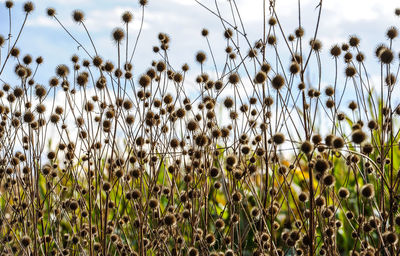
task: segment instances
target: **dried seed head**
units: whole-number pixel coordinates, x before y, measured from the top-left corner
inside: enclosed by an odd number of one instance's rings
[[[351,36],[349,39],[349,45],[353,47],[358,47],[359,43],[360,43],[360,39],[356,36]]]
[[[350,194],[348,189],[344,187],[342,187],[338,190],[338,194],[341,199],[346,199],[349,197],[349,193]]]
[[[277,90],[279,90],[284,86],[285,82],[284,78],[280,75],[278,74],[272,79],[271,83],[273,88]]]
[[[83,22],[84,18],[84,14],[83,12],[79,10],[75,10],[74,12],[73,10],[72,16],[74,21],[79,23]]]
[[[311,152],[313,149],[313,145],[308,141],[304,141],[301,146],[301,151],[305,153],[306,154],[312,153]]]
[[[196,55],[196,61],[200,63],[200,64],[204,63],[206,59],[206,55],[203,51],[199,51]]]
[[[234,84],[232,85],[236,85],[238,82],[239,84],[240,78],[238,74],[239,73],[233,73],[229,75],[228,79],[229,83]]]
[[[9,9],[12,8],[14,4],[13,1],[9,1],[11,0],[5,2],[6,9],[7,8]]]
[[[34,6],[33,2],[29,1],[25,3],[23,7],[24,11],[27,13],[29,13],[33,11],[34,10]]]
[[[123,13],[121,17],[123,22],[126,23],[127,23],[131,22],[133,18],[133,14],[129,11],[127,11]]]
[[[26,236],[23,236],[20,240],[22,246],[26,248],[30,245],[31,242],[31,238],[29,236],[25,235]]]
[[[397,37],[398,35],[398,31],[396,27],[390,27],[387,31],[387,33],[386,34],[389,39],[393,39]]]
[[[381,62],[385,64],[389,64],[393,61],[394,57],[394,55],[392,51],[388,48],[384,48],[386,49],[381,50],[379,54],[379,58]]]
[[[299,201],[303,202],[303,203],[307,201],[308,201],[308,194],[304,192],[301,192],[299,195]]]
[[[374,197],[374,186],[372,184],[368,183],[361,187],[361,192],[362,196],[366,198],[366,199],[370,199]]]
[[[109,192],[111,189],[111,184],[108,182],[104,182],[102,187],[105,192]]]
[[[227,29],[226,29],[224,33],[224,37],[227,39],[230,39],[233,35],[233,31],[229,28]]]
[[[267,77],[266,73],[262,71],[261,71],[257,73],[255,77],[255,82],[259,84],[261,84],[265,82]]]
[[[360,129],[355,130],[352,134],[352,141],[357,144],[361,144],[366,138],[366,134]]]
[[[279,145],[285,142],[285,138],[284,134],[280,133],[276,133],[272,138],[274,143],[278,145]]]
[[[333,175],[329,174],[326,174],[323,178],[322,180],[324,185],[330,187],[328,186],[332,186],[335,182],[335,179]]]
[[[148,0],[139,0],[139,4],[144,7],[145,6],[148,4]]]
[[[115,28],[112,33],[112,37],[114,41],[118,44],[124,39],[125,35],[125,33],[123,29],[119,28]]]
[[[385,242],[386,243],[392,245],[392,244],[396,244],[398,240],[397,234],[391,231],[387,231],[383,234],[383,238]]]
[[[56,15],[56,10],[53,8],[47,8],[47,10],[46,11],[48,16],[52,17]]]
[[[333,147],[336,149],[341,149],[344,145],[344,140],[340,137],[335,137],[332,142]]]
[[[188,256],[198,256],[199,254],[198,249],[197,249],[193,247],[192,247],[190,248],[189,248],[188,252]]]
[[[330,52],[331,55],[336,58],[339,56],[340,56],[341,52],[341,48],[337,45],[335,45],[331,47]]]
[[[164,222],[167,226],[171,226],[175,224],[176,223],[176,219],[174,214],[168,213],[164,218]]]
[[[317,172],[322,174],[329,168],[329,164],[327,160],[323,159],[318,159],[315,163],[314,168]]]
[[[347,66],[345,70],[345,74],[347,77],[351,77],[355,76],[357,72],[354,66],[350,65],[348,66]]]

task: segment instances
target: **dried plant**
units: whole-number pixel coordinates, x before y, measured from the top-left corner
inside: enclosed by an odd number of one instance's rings
[[[169,50],[170,36],[164,32],[158,35],[158,45],[153,47],[155,59],[147,70],[137,73],[132,66],[142,29],[143,18],[138,33],[132,36],[129,31],[133,16],[131,12],[122,13],[122,26],[113,30],[111,34],[115,47],[115,61],[105,61],[86,26],[84,11],[73,11],[72,17],[88,37],[90,45],[83,45],[60,20],[54,8],[47,8],[47,15],[66,32],[83,53],[73,56],[68,63],[59,65],[46,85],[34,80],[44,58],[23,55],[18,47],[19,38],[34,7],[31,1],[22,5],[25,17],[17,36],[11,36],[12,1],[4,2],[10,17],[1,17],[3,23],[9,21],[10,31],[1,31],[9,37],[0,36],[0,76],[2,83],[0,94],[0,251],[1,255],[308,255],[400,255],[398,233],[400,229],[399,200],[400,173],[398,72],[399,65],[393,45],[398,35],[397,26],[390,27],[386,33],[386,41],[376,48],[375,54],[380,66],[380,84],[374,86],[364,61],[360,39],[352,35],[347,42],[327,47],[332,57],[331,63],[322,65],[320,52],[324,50],[317,37],[323,4],[322,0],[317,7],[318,16],[309,41],[305,39],[299,3],[298,25],[290,35],[281,25],[274,1],[264,1],[264,27],[255,40],[248,37],[235,0],[209,6],[194,0],[221,22],[226,43],[224,64],[216,61],[207,29],[201,30],[206,49],[193,54],[200,70],[195,79],[198,93],[188,93],[192,75],[187,64],[177,68],[170,65],[175,53]],[[12,65],[19,83],[4,82],[6,67]],[[327,65],[332,66],[335,80],[329,81],[322,76],[322,68]],[[142,18],[148,6],[147,0],[139,0]],[[227,5],[231,13],[221,13],[222,4]],[[283,52],[289,52],[290,60],[283,59]],[[312,79],[306,79],[307,73],[313,74]]]

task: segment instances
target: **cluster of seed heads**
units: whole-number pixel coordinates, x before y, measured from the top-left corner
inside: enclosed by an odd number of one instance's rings
[[[306,81],[304,74],[308,68],[321,75],[321,65],[314,66],[310,60],[320,61],[322,43],[315,37],[309,40],[308,46],[296,47],[305,40],[305,28],[300,25],[287,36],[271,2],[272,17],[265,16],[266,28],[262,38],[251,44],[245,31],[221,18],[225,48],[226,61],[219,70],[208,37],[210,33],[206,28],[200,32],[209,47],[194,54],[198,74],[192,82],[187,63],[178,68],[170,65],[170,35],[163,33],[158,34],[159,44],[151,49],[156,57],[146,71],[137,74],[133,66],[136,41],[130,42],[128,25],[136,21],[134,12],[123,12],[121,19],[123,26],[112,31],[111,36],[116,48],[115,61],[103,60],[85,24],[85,13],[79,9],[72,12],[72,20],[83,27],[92,44],[88,48],[72,36],[59,20],[55,9],[47,8],[47,15],[62,27],[84,51],[83,56],[73,55],[70,60],[57,66],[53,76],[46,82],[34,80],[44,60],[22,52],[17,46],[18,38],[0,36],[1,56],[7,56],[0,63],[0,78],[4,75],[5,66],[14,64],[15,82],[2,82],[0,95],[0,255],[220,255],[397,255],[400,250],[398,235],[400,228],[399,201],[399,124],[394,121],[400,114],[400,108],[396,99],[398,62],[392,44],[399,34],[395,26],[386,31],[387,44],[378,45],[375,54],[382,68],[381,95],[375,96],[364,65],[365,57],[361,50],[361,39],[352,35],[346,43],[333,45],[329,50],[336,72],[343,56],[344,84],[354,84],[356,98],[344,99],[346,88],[338,83],[338,71],[333,84],[323,88],[321,80],[316,84]],[[280,62],[280,40],[284,41],[291,56],[286,67]],[[27,17],[34,9],[34,3],[28,2],[22,5]],[[199,94],[189,93],[186,89],[194,81]],[[139,0],[143,16],[148,0]],[[13,1],[5,1],[5,8],[14,9]],[[207,69],[206,63],[214,61],[215,70]],[[235,20],[240,20],[239,12],[231,12]],[[350,247],[342,244],[344,239],[351,239]],[[318,121],[323,120],[324,124],[318,128]]]

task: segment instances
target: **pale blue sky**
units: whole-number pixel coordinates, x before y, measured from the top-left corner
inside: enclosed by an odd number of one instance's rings
[[[114,27],[122,25],[120,15],[126,10],[132,11],[134,15],[130,39],[134,38],[137,33],[141,16],[141,10],[136,0],[89,0],[85,1],[73,0],[39,0],[35,1],[36,10],[30,16],[25,30],[17,46],[22,50],[22,54],[29,53],[35,56],[40,55],[44,57],[45,61],[37,77],[44,85],[52,74],[57,64],[68,63],[72,54],[77,53],[84,57],[83,50],[77,51],[77,46],[60,27],[55,21],[45,15],[46,7],[54,7],[57,11],[57,16],[62,22],[88,49],[92,49],[82,27],[72,22],[71,16],[72,10],[79,9],[84,10],[86,17],[86,24],[95,40],[101,56],[107,59],[115,59],[115,46],[111,39],[110,33]],[[206,41],[201,37],[200,32],[202,28],[208,28],[210,32],[210,40],[219,60],[222,66],[223,54],[224,42],[222,35],[223,30],[218,18],[209,13],[193,0],[150,0],[145,9],[145,25],[134,62],[135,76],[137,76],[147,68],[152,60],[157,58],[152,52],[152,46],[157,44],[157,33],[166,31],[171,37],[170,53],[172,63],[179,66],[186,62],[193,63],[195,51],[202,49],[207,49]],[[347,40],[349,35],[355,34],[361,37],[361,48],[367,56],[369,71],[376,74],[379,69],[379,65],[373,55],[373,51],[379,42],[386,42],[385,31],[390,26],[399,24],[400,19],[394,16],[394,9],[400,6],[400,2],[393,0],[354,0],[350,1],[342,0],[324,0],[324,5],[318,38],[323,42],[322,57],[326,72],[325,76],[329,83],[329,68],[334,63],[327,53],[333,43],[341,43]],[[261,37],[262,29],[262,0],[236,0],[251,42],[255,41]],[[297,23],[297,0],[276,0],[276,5],[283,27],[288,33],[293,31]],[[302,14],[307,40],[312,37],[317,11],[316,6],[319,0],[302,0]],[[13,25],[14,35],[25,14],[21,11],[23,1],[18,0],[13,11]],[[6,36],[8,26],[6,9],[2,6],[0,10],[0,33]],[[226,11],[227,1],[218,0],[223,14],[230,15]],[[199,0],[214,9],[214,0]],[[194,63],[192,69],[198,68]]]

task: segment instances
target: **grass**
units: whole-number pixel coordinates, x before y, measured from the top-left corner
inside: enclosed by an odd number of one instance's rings
[[[201,31],[207,50],[194,53],[200,70],[196,78],[198,94],[188,93],[189,66],[173,67],[169,61],[174,53],[169,51],[170,37],[165,32],[158,35],[158,45],[153,48],[156,59],[143,74],[132,70],[132,61],[142,29],[134,36],[128,35],[131,13],[122,14],[122,26],[112,31],[115,48],[115,62],[105,61],[85,25],[84,12],[74,11],[73,20],[82,27],[91,42],[87,46],[80,43],[59,20],[55,9],[49,8],[46,13],[71,37],[71,41],[84,50],[85,56],[73,55],[68,65],[58,65],[47,86],[36,83],[35,78],[43,59],[21,54],[18,45],[19,36],[34,7],[30,1],[22,5],[26,17],[16,37],[1,38],[0,79],[7,65],[13,65],[19,83],[3,81],[0,97],[0,186],[0,255],[316,255],[398,255],[400,251],[398,240],[400,217],[398,212],[400,173],[398,78],[399,65],[392,46],[398,35],[397,27],[390,27],[386,33],[387,41],[376,49],[375,56],[381,69],[379,89],[374,91],[358,38],[352,35],[344,44],[333,44],[329,50],[335,75],[332,86],[324,86],[320,53],[323,49],[317,37],[323,2],[316,7],[319,13],[312,39],[306,42],[300,14],[298,26],[292,35],[283,30],[273,2],[264,2],[264,9],[271,8],[271,17],[264,12],[264,30],[255,44],[251,44],[243,26],[236,0],[226,2],[232,13],[221,13],[218,8],[196,3],[221,21],[226,42],[226,63],[217,63],[206,28]],[[307,71],[317,75],[317,83],[313,84],[304,77]],[[138,3],[143,14],[152,4],[142,0]],[[281,57],[285,50],[292,58],[287,62]],[[11,17],[13,1],[5,1]],[[61,93],[66,101],[60,102],[56,96]],[[214,70],[206,69],[206,63],[212,63]],[[345,95],[352,95],[348,102]]]

